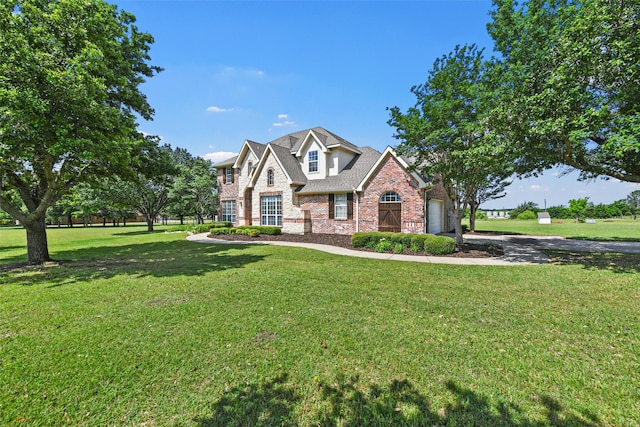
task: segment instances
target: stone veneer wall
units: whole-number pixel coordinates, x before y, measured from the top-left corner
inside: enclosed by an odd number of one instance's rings
[[[278,164],[273,155],[268,155],[255,183],[252,194],[252,223],[255,225],[261,225],[261,196],[268,195],[282,195],[282,208],[283,218],[282,233],[304,234],[305,230],[305,214],[294,203],[294,193],[287,181],[287,177]],[[272,168],[274,172],[274,183],[271,187],[267,185],[267,171]]]

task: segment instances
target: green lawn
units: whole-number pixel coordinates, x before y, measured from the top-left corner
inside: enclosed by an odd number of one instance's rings
[[[516,426],[565,425],[640,425],[640,270],[584,265],[550,265],[507,267],[451,266],[346,258],[310,250],[258,245],[202,245],[185,241],[185,234],[145,233],[143,227],[49,229],[51,256],[62,262],[39,268],[9,266],[24,259],[24,230],[0,228],[0,425],[134,425],[138,426],[397,425],[509,425]]]
[[[595,224],[577,223],[571,220],[555,221],[548,225],[538,224],[537,220],[523,220],[492,219],[488,220],[480,220],[476,221],[476,231],[490,231],[506,233],[537,235],[554,235],[574,239],[601,240],[626,241],[640,241],[640,220],[604,220],[598,219]]]

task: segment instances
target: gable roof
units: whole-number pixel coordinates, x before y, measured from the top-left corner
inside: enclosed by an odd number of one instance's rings
[[[266,146],[257,142],[251,141],[246,139],[238,156],[236,156],[236,159],[233,165],[234,168],[239,168],[244,158],[250,150],[258,160],[258,162],[264,153]]]
[[[357,191],[363,191],[365,185],[374,175],[389,156],[393,156],[405,169],[409,169],[410,165],[407,161],[407,159],[397,155],[395,151],[392,147],[388,146],[383,153],[379,157],[376,162],[369,170],[365,177],[361,181],[356,188]],[[420,189],[427,189],[433,185],[430,180],[429,180],[414,171],[409,173],[418,181]]]
[[[298,187],[295,191],[299,194],[311,194],[343,192],[351,192],[355,190],[382,154],[369,146],[360,148],[361,154],[355,156],[342,170],[338,175],[329,176],[324,179],[316,180],[310,180],[303,186]]]
[[[316,127],[306,131],[306,135],[291,147],[291,154],[297,156],[301,156],[306,145],[312,138],[321,143],[323,152],[325,152],[330,149],[337,148],[341,148],[356,154],[362,154],[359,148],[353,144],[321,127]]]
[[[306,177],[302,171],[301,167],[297,160],[292,156],[287,148],[269,143],[266,147],[264,152],[258,164],[255,169],[256,170],[251,179],[248,186],[253,187],[260,174],[266,162],[267,158],[271,155],[273,156],[287,178],[288,185],[303,185],[306,181]]]

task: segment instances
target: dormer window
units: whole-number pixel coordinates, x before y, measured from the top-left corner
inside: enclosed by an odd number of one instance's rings
[[[310,173],[313,172],[318,172],[318,152],[319,151],[315,150],[313,151],[309,151],[308,156],[309,157],[308,162],[308,169]]]

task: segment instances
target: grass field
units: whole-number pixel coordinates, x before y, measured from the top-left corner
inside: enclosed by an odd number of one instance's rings
[[[555,235],[573,239],[601,240],[616,241],[640,241],[640,220],[597,220],[595,224],[577,223],[571,220],[555,221],[548,225],[538,224],[536,220],[517,220],[492,219],[488,220],[480,220],[476,221],[476,231],[490,231],[506,233],[537,235]]]
[[[581,265],[549,265],[506,267],[452,266],[346,258],[310,250],[271,246],[201,245],[185,241],[185,234],[146,233],[143,227],[50,229],[50,255],[61,262],[37,268],[11,266],[25,259],[24,230],[0,229],[0,425],[269,426],[467,425],[560,426],[640,425],[640,282],[638,272]]]

